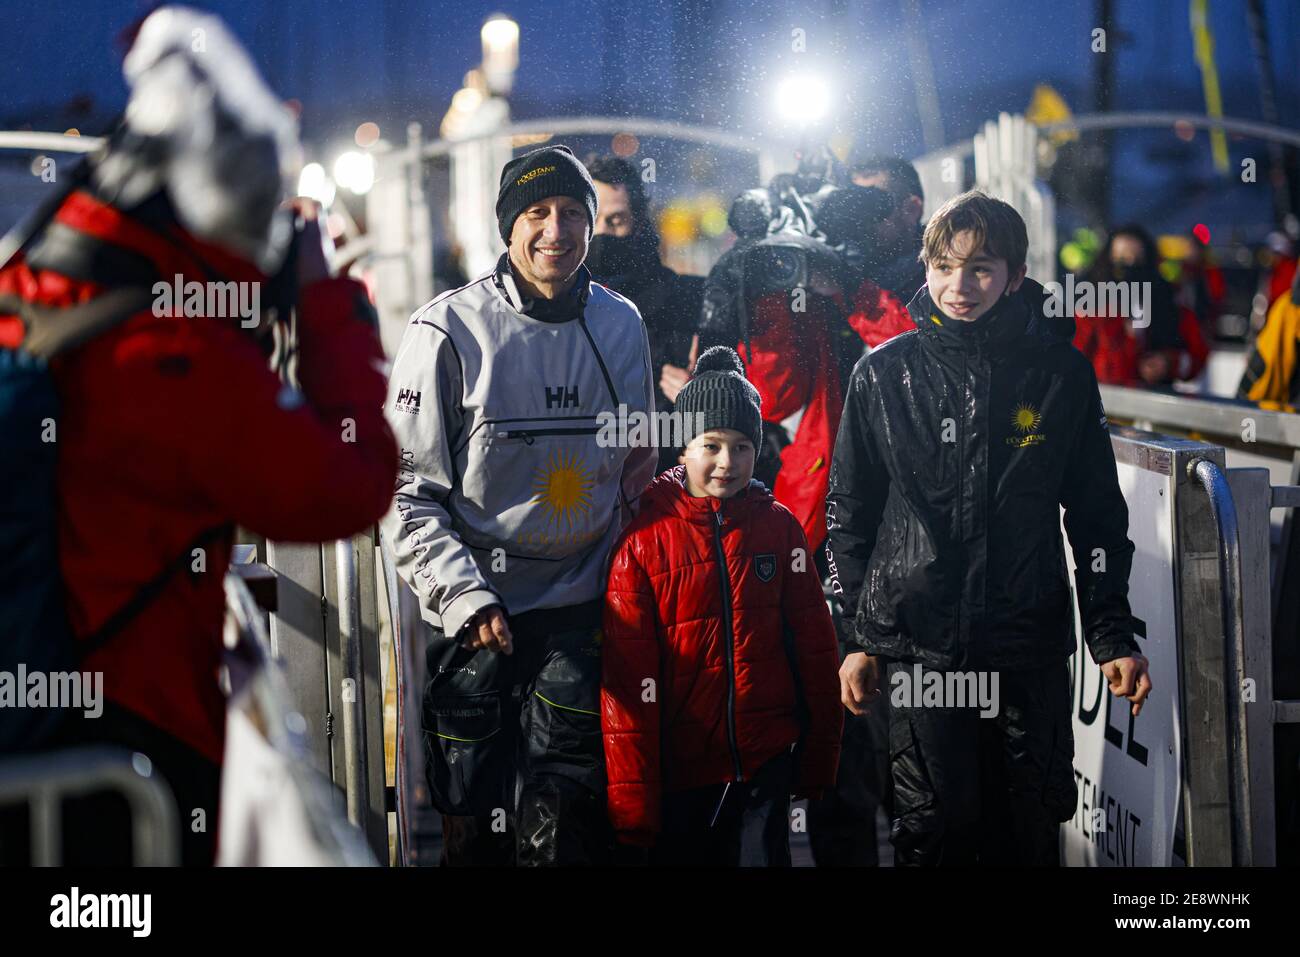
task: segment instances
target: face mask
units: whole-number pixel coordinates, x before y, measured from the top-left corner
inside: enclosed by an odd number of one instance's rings
[[[621,237],[602,234],[593,237],[590,242],[585,263],[595,279],[617,287],[650,272],[658,264],[657,249],[650,237],[636,235]]]

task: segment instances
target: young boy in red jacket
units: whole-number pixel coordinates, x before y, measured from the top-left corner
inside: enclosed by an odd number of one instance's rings
[[[688,442],[680,465],[661,474],[642,494],[640,511],[614,552],[604,614],[602,718],[607,766],[609,815],[620,842],[653,847],[651,862],[663,865],[789,866],[789,797],[817,797],[835,781],[843,714],[838,698],[836,638],[804,533],[794,516],[751,476],[761,434],[760,398],[733,349],[717,347],[705,351],[676,402]]]

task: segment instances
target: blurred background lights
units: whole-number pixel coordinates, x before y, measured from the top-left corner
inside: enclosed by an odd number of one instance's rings
[[[777,84],[775,101],[778,115],[784,121],[801,125],[816,123],[825,117],[830,107],[830,90],[824,80],[812,74],[800,74],[785,77]]]
[[[378,141],[380,133],[380,128],[376,123],[368,121],[360,124],[357,128],[354,135],[354,141],[358,147],[364,148],[368,148],[372,146]]]
[[[374,182],[375,174],[374,158],[369,154],[355,151],[348,151],[341,154],[336,160],[333,167],[333,179],[340,186],[357,195],[362,195],[369,191]]]
[[[329,207],[333,202],[335,195],[335,186],[327,175],[323,166],[313,162],[305,165],[300,173],[297,191],[298,195],[314,199],[324,207]]]

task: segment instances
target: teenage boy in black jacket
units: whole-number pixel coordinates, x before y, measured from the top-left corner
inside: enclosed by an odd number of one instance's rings
[[[950,201],[927,224],[922,254],[928,282],[908,306],[917,326],[870,353],[853,370],[834,453],[828,497],[828,554],[834,587],[857,614],[851,638],[862,650],[847,657],[841,669],[842,698],[850,711],[860,714],[877,694],[882,675],[891,701],[890,748],[896,807],[891,836],[897,865],[1001,864],[1058,864],[1058,823],[1074,815],[1076,804],[1067,658],[1074,651],[1073,618],[1058,511],[1064,505],[1086,644],[1114,694],[1129,700],[1136,715],[1151,688],[1146,659],[1136,652],[1127,593],[1133,545],[1127,538],[1127,514],[1093,369],[1071,343],[1072,323],[1045,317],[1042,286],[1025,279],[1028,238],[1023,221],[1011,206],[973,190]]]

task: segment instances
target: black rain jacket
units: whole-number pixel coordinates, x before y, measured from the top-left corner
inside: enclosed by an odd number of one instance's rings
[[[1098,664],[1137,652],[1127,594],[1133,547],[1105,416],[1091,363],[1072,346],[1073,320],[1046,317],[1043,287],[1029,280],[973,323],[944,318],[923,286],[908,306],[917,328],[882,345],[858,362],[852,373],[831,467],[827,511],[832,589],[842,596],[857,645],[868,652],[945,669],[984,668],[1028,669],[1059,662],[1074,651],[1074,624],[1058,507],[1062,506],[1077,569],[1075,580],[1087,646]]]

